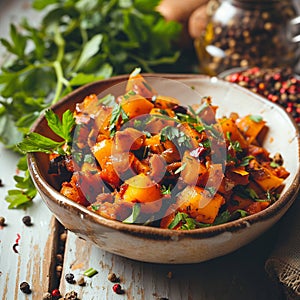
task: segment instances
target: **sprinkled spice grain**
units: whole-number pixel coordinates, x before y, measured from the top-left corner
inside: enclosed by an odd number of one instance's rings
[[[1,179],[0,180],[0,187],[3,187],[4,185]]]
[[[109,273],[108,276],[108,280],[112,282],[118,282],[119,280],[119,279],[116,275],[115,273]]]
[[[59,253],[59,254],[56,255],[57,262],[61,263],[63,260],[63,255]]]
[[[61,294],[59,290],[58,289],[54,289],[53,291],[52,289],[51,296],[55,298],[54,299],[61,297]]]
[[[1,216],[0,219],[0,226],[4,226],[5,225],[5,221],[6,221],[4,217]]]
[[[118,294],[124,294],[124,290],[122,289],[121,285],[117,283],[118,284],[114,284],[112,288],[115,293]]]
[[[19,253],[17,249],[17,248],[19,245],[19,241],[21,238],[20,234],[17,234],[17,238],[14,245],[12,247],[13,251],[18,254]]]
[[[32,224],[31,217],[29,216],[25,216],[22,218],[22,222],[27,226],[31,226]]]
[[[64,299],[67,300],[74,300],[78,299],[78,297],[77,299],[78,295],[75,291],[71,291],[71,292],[66,293]]]
[[[230,74],[225,77],[225,80],[238,84],[246,88],[265,97],[270,101],[280,105],[292,116],[297,124],[300,125],[300,80],[293,73],[292,68],[268,68],[264,69],[256,67]]]
[[[42,299],[45,300],[51,300],[52,298],[51,294],[48,292],[44,293],[44,294]]]
[[[60,241],[64,243],[66,242],[67,237],[67,233],[65,232],[63,232],[60,236]]]
[[[23,293],[27,294],[31,294],[31,292],[30,285],[26,282],[22,282],[20,285],[20,289]]]
[[[85,280],[83,276],[79,277],[77,280],[77,284],[80,286],[85,286],[86,284]]]
[[[65,280],[70,284],[74,284],[75,283],[74,276],[72,273],[69,273],[65,275]]]

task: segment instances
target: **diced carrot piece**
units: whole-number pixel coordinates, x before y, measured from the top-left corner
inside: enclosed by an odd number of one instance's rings
[[[266,122],[262,119],[254,119],[252,115],[248,115],[242,118],[238,119],[237,119],[236,123],[238,128],[243,134],[246,138],[249,143],[252,143],[256,138],[261,131],[265,126]]]
[[[238,128],[235,122],[231,119],[227,118],[224,118],[218,121],[221,126],[223,133],[224,131],[224,136],[227,140],[227,133],[231,134],[230,135],[230,138],[232,142],[238,141],[242,149],[244,149],[248,147],[248,143]]]
[[[179,195],[177,199],[178,211],[186,213],[199,222],[207,223],[212,224],[218,214],[220,208],[225,202],[224,198],[221,195],[217,193],[213,195],[208,191],[200,187],[194,186],[187,186]]]
[[[103,140],[95,144],[95,145],[92,149],[92,151],[94,155],[102,169],[105,168],[105,164],[107,160],[108,157],[112,155],[113,143],[111,139],[103,139]]]
[[[129,118],[132,119],[145,114],[149,114],[151,110],[154,106],[150,101],[143,97],[139,95],[134,95],[127,99],[122,99],[121,104],[122,108]]]

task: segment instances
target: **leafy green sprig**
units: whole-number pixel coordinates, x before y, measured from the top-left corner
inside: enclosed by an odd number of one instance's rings
[[[0,140],[6,147],[19,151],[17,147],[25,134],[37,143],[36,148],[43,148],[46,152],[54,148],[60,152],[62,144],[52,144],[49,150],[45,145],[50,141],[41,140],[37,142],[37,135],[29,133],[30,127],[42,112],[75,88],[90,82],[111,77],[112,75],[127,74],[138,65],[146,72],[164,71],[167,66],[175,72],[182,72],[187,64],[175,64],[179,59],[181,51],[177,41],[181,31],[181,25],[176,22],[168,22],[157,12],[156,8],[160,1],[133,0],[35,0],[32,3],[34,10],[43,11],[43,15],[38,27],[31,25],[28,19],[24,19],[21,23],[10,27],[10,35],[8,39],[1,38],[0,42],[4,47],[9,58],[2,66],[0,74]],[[23,194],[32,189],[32,182],[25,176],[22,184],[28,183],[28,187],[20,190]],[[15,184],[20,185],[20,179]]]
[[[75,124],[75,120],[71,111],[69,110],[65,111],[62,116],[62,120],[60,121],[58,116],[51,110],[47,110],[45,113],[45,117],[47,121],[49,128],[63,140],[59,142],[46,137],[38,133],[32,132],[28,133],[23,140],[17,146],[21,152],[25,154],[32,152],[42,152],[50,154],[53,153],[57,153],[62,155],[67,154],[71,154],[72,137],[71,133],[73,128]]]
[[[62,155],[67,154],[71,154],[72,135],[71,133],[75,124],[75,120],[71,111],[69,110],[65,111],[61,121],[58,117],[52,110],[47,110],[45,113],[45,117],[51,130],[63,140],[59,142],[46,137],[40,134],[33,132],[28,133],[21,142],[17,144],[18,149],[24,154],[32,152],[57,153]],[[23,176],[19,175],[14,175],[15,185],[16,189],[9,190],[5,199],[9,204],[8,208],[21,208],[30,205],[37,193],[36,189],[30,175],[27,164],[26,156],[23,156],[20,160],[17,166],[20,171],[23,172]]]

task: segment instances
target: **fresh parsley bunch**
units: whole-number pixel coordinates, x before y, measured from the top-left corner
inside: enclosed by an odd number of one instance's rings
[[[174,70],[174,63],[178,61],[181,51],[176,42],[181,31],[181,25],[175,22],[168,22],[155,10],[160,0],[33,0],[33,8],[44,12],[39,28],[32,26],[26,18],[18,26],[11,24],[9,39],[0,39],[1,44],[6,48],[9,58],[1,68],[0,79],[0,141],[11,149],[17,150],[16,146],[29,131],[31,126],[38,116],[51,105],[75,88],[92,81],[107,78],[113,75],[129,73],[138,65],[142,68],[144,72],[169,71],[184,72],[185,65],[178,64]],[[24,156],[18,165],[25,175],[15,177],[17,189],[10,191],[6,199],[14,208],[30,203],[36,193],[28,172]]]

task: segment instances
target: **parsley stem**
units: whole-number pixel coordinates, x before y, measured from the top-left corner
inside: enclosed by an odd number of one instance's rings
[[[61,34],[58,26],[56,26],[55,29],[54,41],[57,46],[58,50],[56,61],[61,62],[63,60],[65,51],[65,42]]]
[[[59,61],[55,61],[53,64],[53,68],[54,68],[56,74],[57,80],[56,88],[54,97],[52,101],[52,104],[54,104],[59,100],[64,84],[67,88],[69,86],[69,82],[68,80],[64,78],[63,73],[62,67]]]

